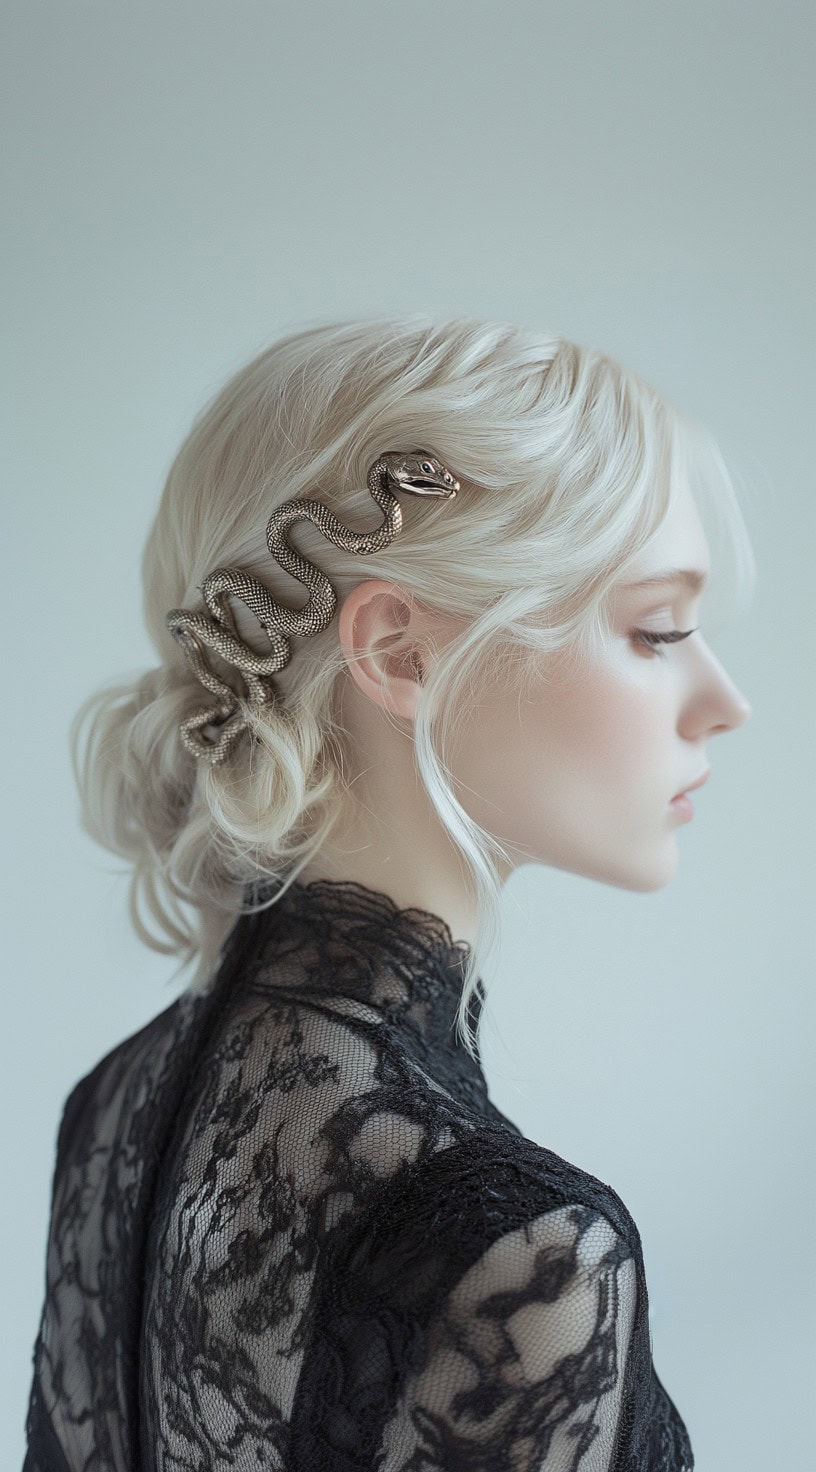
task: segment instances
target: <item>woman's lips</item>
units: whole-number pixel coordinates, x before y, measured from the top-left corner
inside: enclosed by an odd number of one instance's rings
[[[707,781],[711,774],[711,770],[709,767],[703,774],[690,784],[682,789],[674,797],[679,797],[699,788]]]

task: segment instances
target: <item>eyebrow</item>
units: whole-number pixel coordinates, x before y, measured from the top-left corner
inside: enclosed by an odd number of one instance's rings
[[[705,587],[708,581],[708,574],[697,569],[666,568],[644,579],[621,585],[625,588],[639,588],[669,585],[681,583],[694,593],[699,595]]]

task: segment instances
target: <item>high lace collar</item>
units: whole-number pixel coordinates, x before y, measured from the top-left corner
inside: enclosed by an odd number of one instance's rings
[[[467,941],[454,941],[448,924],[438,914],[416,907],[399,907],[391,896],[355,881],[318,879],[307,883],[295,879],[284,891],[281,883],[268,880],[247,888],[246,902],[256,905],[279,895],[268,909],[243,918],[252,955],[249,971],[273,973],[280,958],[303,952],[307,968],[299,989],[355,999],[378,1010],[389,1023],[416,1034],[424,1043],[462,1049],[454,1030],[462,988],[464,964],[471,950]],[[476,1028],[484,998],[481,980],[469,1008],[470,1026]]]

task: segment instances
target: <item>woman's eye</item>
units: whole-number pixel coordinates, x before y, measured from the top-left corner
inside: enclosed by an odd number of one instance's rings
[[[686,631],[675,630],[669,631],[652,631],[640,629],[635,629],[632,636],[636,643],[644,645],[663,658],[663,651],[655,647],[662,644],[674,643],[685,639],[698,630],[694,629]]]

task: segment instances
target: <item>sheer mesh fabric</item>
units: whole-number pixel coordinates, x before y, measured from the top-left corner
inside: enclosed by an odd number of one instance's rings
[[[614,1189],[528,1139],[490,1101],[483,1073],[454,1037],[465,949],[440,918],[352,882],[292,884],[270,911],[238,920],[207,993],[183,996],[102,1060],[69,1094],[59,1130],[47,1256],[45,1304],[35,1347],[25,1472],[260,1472],[449,1472],[686,1472],[694,1466],[687,1431],[652,1365],[643,1261],[637,1226]]]

